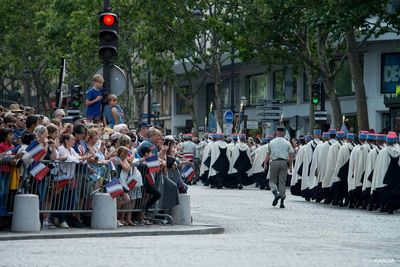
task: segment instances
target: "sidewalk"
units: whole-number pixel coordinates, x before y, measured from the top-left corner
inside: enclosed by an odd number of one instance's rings
[[[58,228],[50,229],[36,233],[16,233],[9,231],[0,231],[0,241],[20,240],[39,239],[50,239],[73,238],[111,237],[119,237],[142,236],[156,236],[179,235],[196,235],[219,234],[224,233],[224,228],[219,226],[204,224],[193,224],[188,226],[180,225],[169,225],[165,226],[161,225],[139,226],[132,227],[130,226],[121,227],[115,230],[102,230],[87,228],[78,228],[62,229]]]

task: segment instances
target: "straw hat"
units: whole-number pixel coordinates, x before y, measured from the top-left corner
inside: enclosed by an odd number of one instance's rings
[[[10,112],[15,113],[23,112],[23,110],[21,110],[19,104],[11,104],[9,107]]]

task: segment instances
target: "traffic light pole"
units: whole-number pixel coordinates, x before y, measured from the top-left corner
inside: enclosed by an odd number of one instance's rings
[[[325,91],[322,81],[322,80],[321,78],[320,84],[320,88],[321,102],[320,107],[321,105],[321,110],[325,110]]]
[[[320,94],[321,100],[320,107],[321,111],[325,111],[325,90],[323,85],[322,78],[320,80]],[[320,128],[323,132],[325,129],[326,122],[322,121],[320,123]]]
[[[103,11],[107,12],[110,11],[111,11],[109,4],[109,0],[104,0],[103,5]]]
[[[103,76],[104,80],[103,89],[103,93],[106,97],[110,92],[110,74],[111,62],[109,61],[104,61],[103,64]]]
[[[148,110],[148,123],[150,126],[151,122],[152,106],[151,93],[151,75],[150,68],[148,68],[147,73],[147,94],[148,100],[147,104]]]

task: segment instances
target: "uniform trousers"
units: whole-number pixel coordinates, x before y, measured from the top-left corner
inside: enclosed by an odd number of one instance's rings
[[[287,161],[285,160],[272,160],[270,163],[270,182],[269,180],[270,187],[272,192],[276,192],[279,191],[279,195],[283,198],[285,198],[286,184],[286,180],[288,168]]]

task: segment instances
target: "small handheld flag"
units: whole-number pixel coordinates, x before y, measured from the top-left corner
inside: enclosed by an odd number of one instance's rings
[[[73,178],[68,176],[64,174],[62,174],[54,177],[54,187],[56,191],[62,190],[64,188],[69,185],[71,189],[76,188],[76,183],[73,179]]]
[[[45,165],[42,163],[37,163],[39,164],[35,164],[30,171],[30,173],[34,178],[35,180],[39,181],[43,180],[43,179],[47,174],[49,172],[49,168]]]
[[[33,161],[40,161],[40,160],[46,153],[46,151],[42,145],[36,140],[33,140],[29,146],[28,146],[22,159],[26,165],[28,165]]]
[[[194,160],[194,154],[192,153],[184,153],[183,156],[184,159],[190,160]]]
[[[106,190],[111,196],[113,198],[115,198],[123,194],[124,194],[124,192],[123,188],[118,179],[114,179],[106,184],[104,186]]]
[[[160,171],[160,164],[157,156],[152,156],[147,158],[146,159],[146,164],[148,168],[150,173],[155,173]]]
[[[186,166],[182,169],[182,173],[185,178],[189,181],[191,182],[193,179],[195,175],[195,171],[194,170],[191,166],[188,165]]]
[[[145,176],[145,177],[147,181],[150,185],[154,185],[155,183],[155,181],[153,175],[151,173],[147,173]]]
[[[127,181],[127,185],[130,190],[137,186],[141,186],[142,184],[142,177],[140,172],[136,170],[135,170],[128,176]]]

